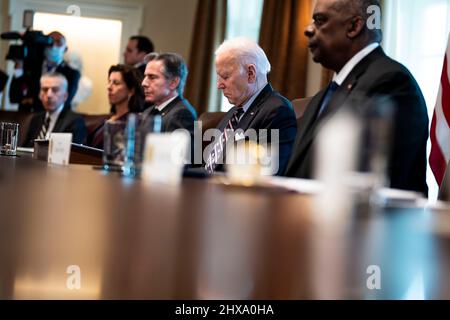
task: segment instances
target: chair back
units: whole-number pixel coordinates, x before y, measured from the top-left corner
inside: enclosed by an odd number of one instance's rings
[[[297,119],[300,119],[303,115],[305,111],[307,106],[311,100],[312,98],[310,97],[306,97],[308,98],[301,98],[292,100],[291,102],[293,106],[296,116]]]
[[[220,122],[226,114],[226,112],[205,112],[200,115],[199,119],[202,123],[202,133],[209,129],[214,128],[216,128]]]
[[[108,119],[111,115],[109,114],[97,114],[93,115],[89,114],[80,114],[83,118],[85,122],[86,127],[88,136],[91,134]]]

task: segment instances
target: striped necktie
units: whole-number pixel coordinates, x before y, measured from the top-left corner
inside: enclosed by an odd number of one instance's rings
[[[37,137],[37,139],[46,139],[46,136],[49,128],[50,122],[50,116],[48,115],[47,114],[43,123],[40,131]]]
[[[233,114],[230,119],[227,123],[224,129],[211,150],[208,158],[205,165],[205,169],[210,173],[213,173],[216,167],[223,162],[225,151],[225,146],[231,138],[233,140],[234,131],[237,127],[241,117],[244,112],[243,108],[239,107],[234,110]]]

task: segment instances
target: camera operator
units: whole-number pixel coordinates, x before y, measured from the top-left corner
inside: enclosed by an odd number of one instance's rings
[[[1,92],[2,94],[3,90],[6,85],[8,78],[7,74],[0,69],[0,98],[1,96]],[[0,104],[1,106],[1,102]]]
[[[67,105],[70,105],[70,103],[76,93],[80,77],[80,72],[70,67],[64,59],[64,55],[67,50],[66,38],[59,31],[54,31],[47,35],[53,39],[53,45],[45,47],[44,56],[44,60],[41,74],[52,72],[56,72],[62,74],[67,78],[68,84],[68,94]],[[32,111],[42,111],[43,107],[41,102],[38,97],[39,93],[39,87],[37,90],[33,90],[31,82],[24,74],[23,65],[23,61],[19,60],[15,60],[15,73],[11,83],[9,95],[11,103],[19,103],[19,110]],[[32,78],[39,78],[40,74],[38,75],[33,75]]]

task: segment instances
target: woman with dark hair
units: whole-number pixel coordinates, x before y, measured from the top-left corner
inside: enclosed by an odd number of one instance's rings
[[[136,68],[121,64],[110,66],[108,74],[108,84],[107,88],[108,92],[108,99],[111,106],[111,116],[107,121],[116,121],[121,120],[126,121],[127,117],[130,112],[137,113],[141,112],[145,103],[143,89],[141,85],[143,79],[141,74]],[[103,140],[104,122],[88,137],[88,145],[97,148],[103,149]]]

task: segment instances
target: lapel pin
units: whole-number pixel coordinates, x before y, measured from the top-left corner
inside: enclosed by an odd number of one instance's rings
[[[352,90],[353,86],[353,84],[349,84],[347,87],[347,88],[349,91]]]

